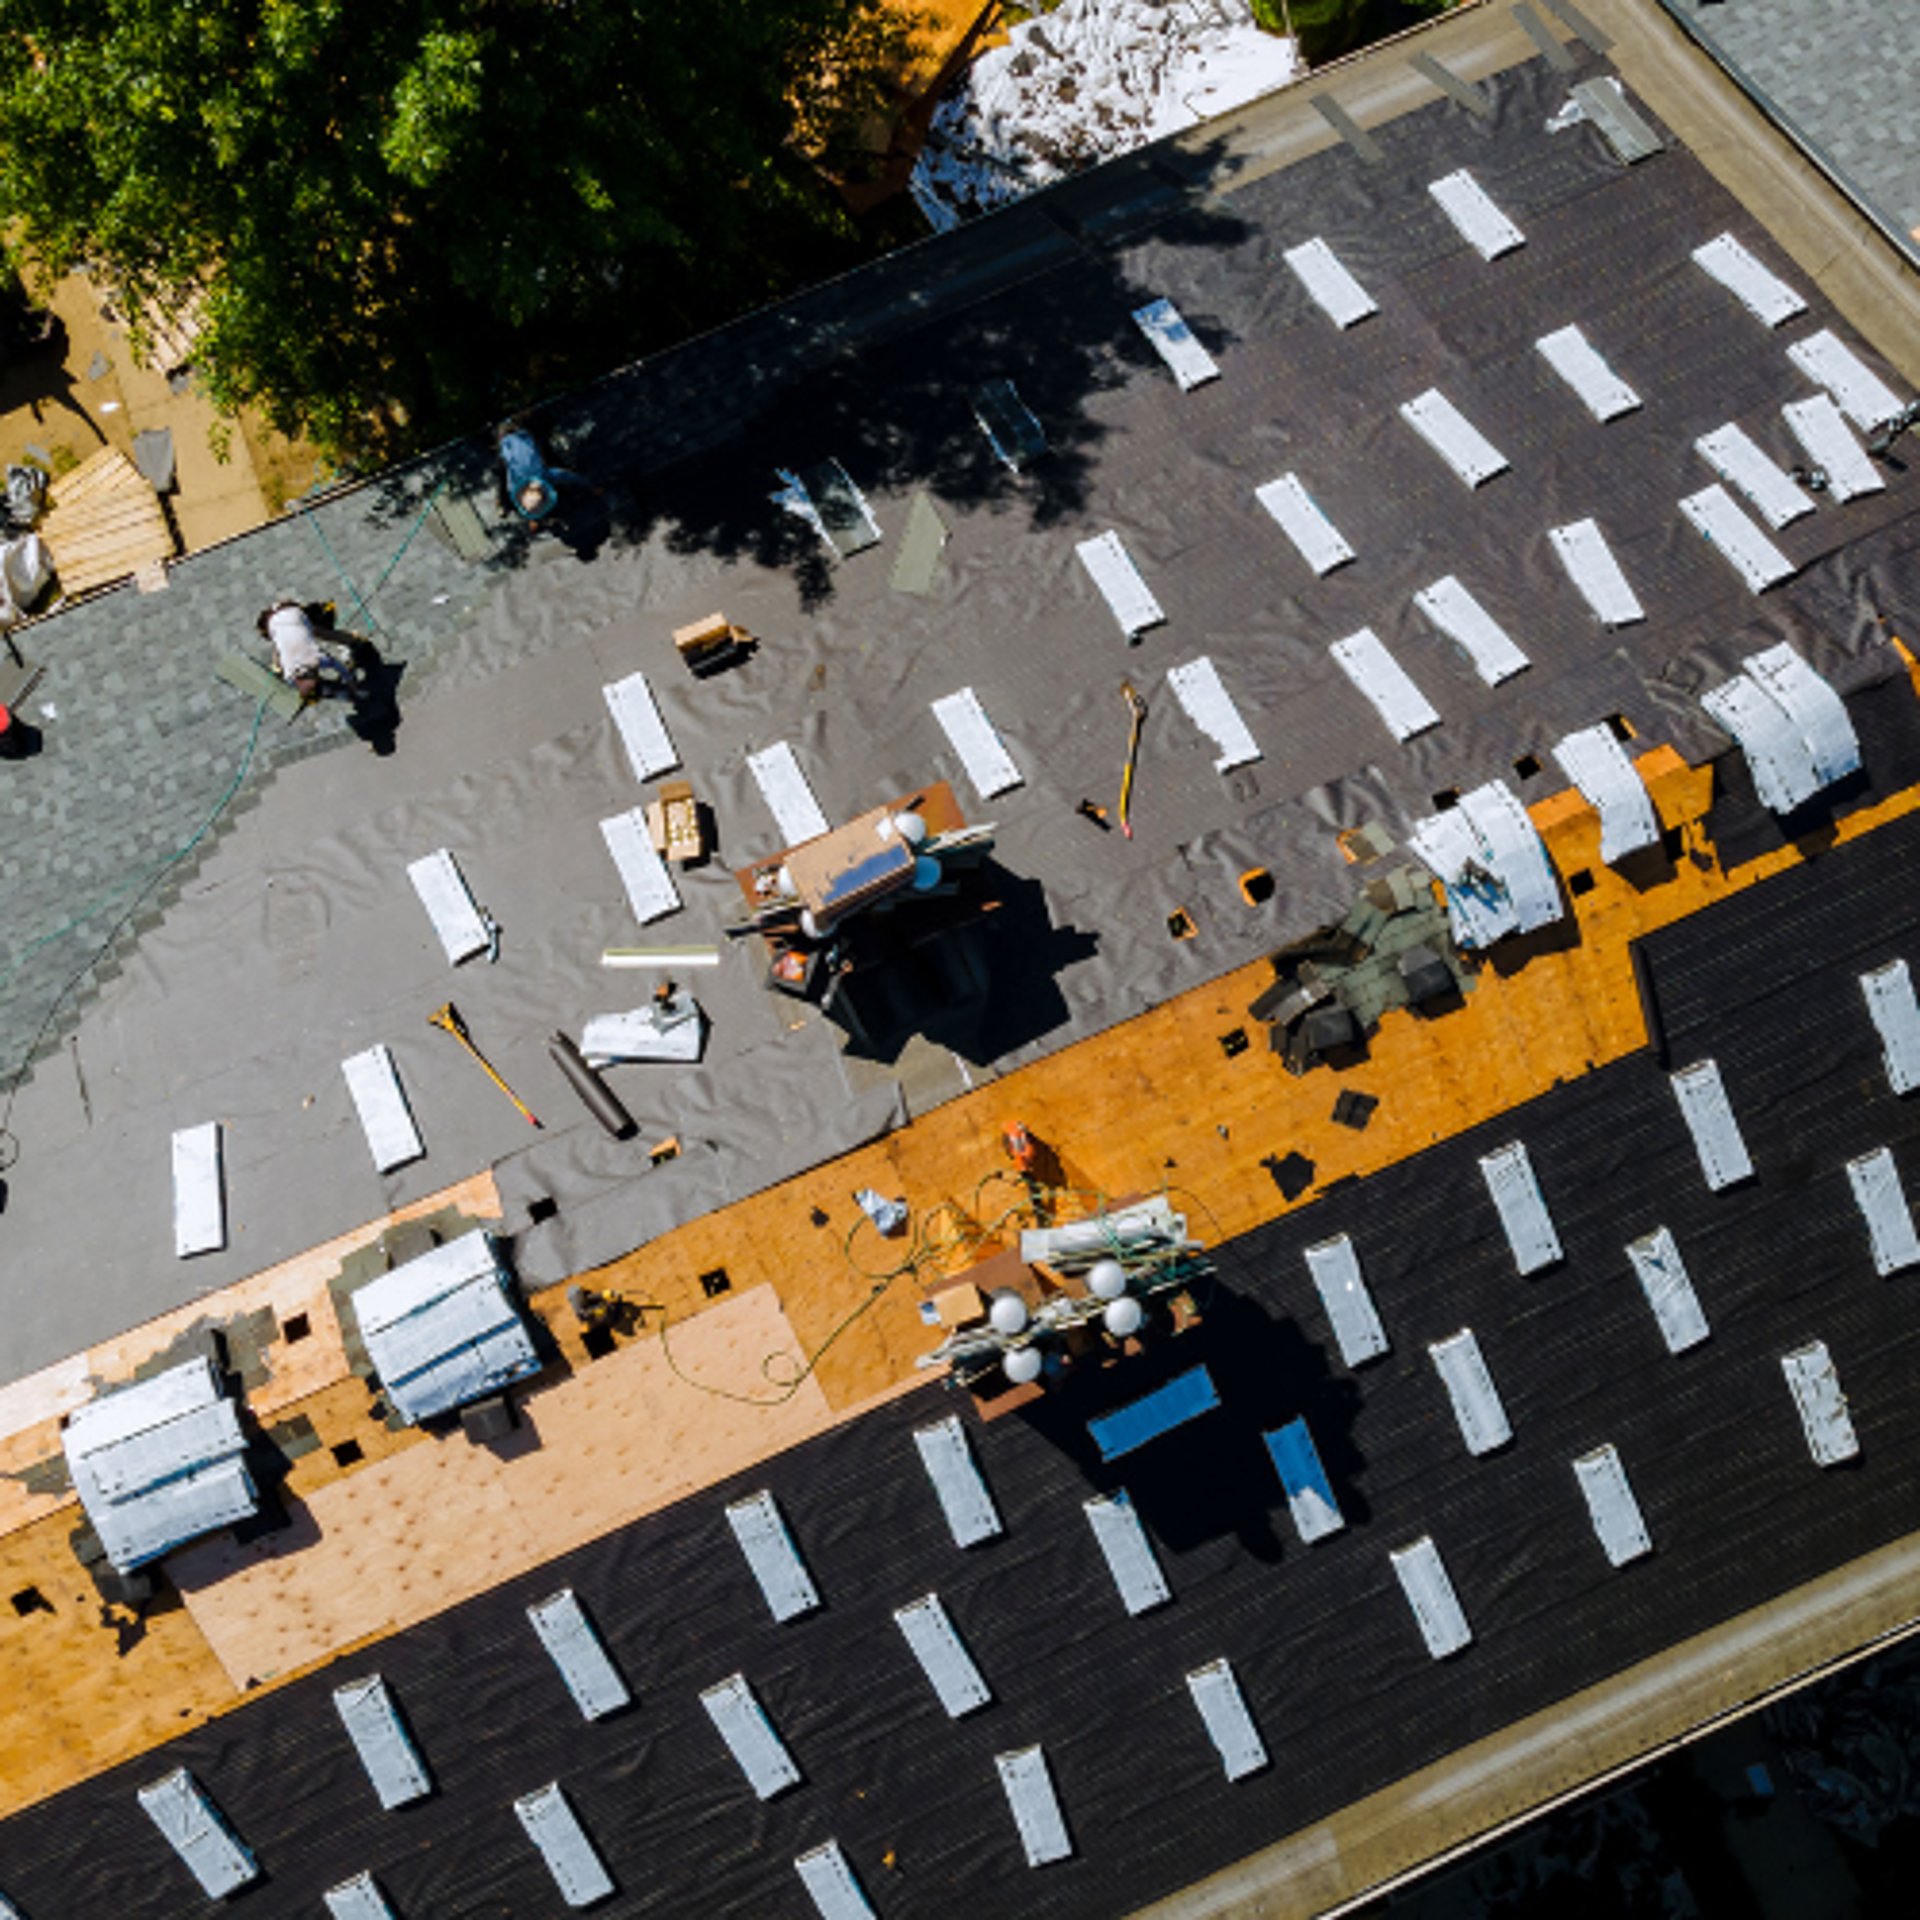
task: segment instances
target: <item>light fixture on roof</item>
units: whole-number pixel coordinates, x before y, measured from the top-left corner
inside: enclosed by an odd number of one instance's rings
[[[1144,1309],[1139,1299],[1130,1296],[1113,1299],[1104,1310],[1103,1321],[1107,1332],[1116,1338],[1126,1339],[1138,1331],[1144,1321]]]
[[[927,823],[923,815],[914,810],[906,810],[892,816],[891,824],[896,835],[909,846],[918,847],[925,841],[928,835]]]
[[[1002,1367],[1008,1381],[1016,1385],[1029,1384],[1038,1379],[1043,1367],[1043,1357],[1038,1347],[1030,1345],[1007,1350],[1003,1358]]]
[[[1089,1270],[1086,1277],[1089,1292],[1098,1299],[1110,1301],[1118,1299],[1126,1290],[1126,1275],[1121,1263],[1115,1259],[1109,1258],[1098,1261]]]

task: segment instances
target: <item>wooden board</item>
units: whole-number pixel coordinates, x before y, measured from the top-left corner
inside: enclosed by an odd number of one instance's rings
[[[170,522],[152,487],[124,455],[107,447],[52,483],[48,509],[38,529],[50,552],[61,591],[71,597],[136,573],[140,568],[171,557],[177,549]]]

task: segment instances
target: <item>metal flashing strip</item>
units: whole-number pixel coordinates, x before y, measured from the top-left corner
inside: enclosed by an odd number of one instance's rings
[[[652,839],[644,807],[636,807],[600,822],[602,837],[617,870],[636,921],[643,925],[680,910],[682,903],[670,871]]]
[[[1834,783],[1861,769],[1862,762],[1857,733],[1844,701],[1831,684],[1805,662],[1790,644],[1783,642],[1743,661],[1743,672],[1783,709],[1807,743],[1815,769],[1824,784]]]
[[[1781,1357],[1781,1366],[1798,1411],[1810,1453],[1816,1464],[1825,1467],[1856,1457],[1860,1449],[1837,1373],[1824,1342],[1816,1340]]]
[[[1728,423],[1695,440],[1695,448],[1723,479],[1746,496],[1770,527],[1780,529],[1814,510],[1814,500],[1736,423]]]
[[[1482,88],[1454,73],[1431,55],[1423,51],[1408,55],[1408,64],[1456,102],[1481,119],[1492,119],[1493,104]]]
[[[1525,237],[1465,168],[1429,183],[1428,193],[1443,209],[1459,234],[1488,262],[1525,244]]]
[[[766,1801],[800,1782],[799,1771],[743,1674],[737,1674],[702,1692],[700,1701],[759,1800]]]
[[[342,1060],[342,1071],[376,1171],[384,1174],[423,1156],[425,1148],[399,1080],[389,1047],[382,1043]]]
[[[492,948],[493,932],[475,904],[469,888],[452,853],[444,847],[409,864],[407,874],[440,939],[449,965],[455,965]]]
[[[1406,1547],[1390,1552],[1390,1561],[1431,1657],[1440,1661],[1470,1644],[1472,1635],[1443,1562],[1431,1536],[1425,1536]]]
[[[1438,388],[1426,390],[1398,408],[1400,415],[1470,488],[1476,488],[1509,468],[1510,462],[1466,419]]]
[[[1611,75],[1579,82],[1570,89],[1571,95],[1602,135],[1617,158],[1629,166],[1664,150],[1664,142],[1648,121],[1628,104],[1622,84]]]
[[[1378,306],[1323,239],[1317,237],[1284,252],[1283,259],[1310,296],[1342,331],[1379,311]]]
[[[615,1892],[615,1884],[557,1781],[514,1801],[514,1811],[527,1835],[540,1852],[566,1904],[575,1909],[587,1907]]]
[[[1920,1086],[1920,1011],[1907,960],[1897,958],[1859,977],[1870,1017],[1880,1038],[1885,1070],[1892,1093],[1901,1096]]]
[[[1221,370],[1194,335],[1172,300],[1162,297],[1134,310],[1131,317],[1172,373],[1183,392],[1218,378]]]
[[[1527,809],[1502,781],[1492,781],[1461,795],[1456,809],[1473,829],[1483,849],[1486,863],[1507,895],[1515,917],[1515,931],[1525,933],[1563,918],[1564,904],[1556,870]]]
[[[1662,1226],[1628,1244],[1625,1250],[1670,1354],[1679,1354],[1709,1338],[1710,1328],[1670,1230]]]
[[[789,743],[782,741],[747,756],[747,767],[769,808],[786,845],[792,848],[824,835],[830,828]]]
[[[1356,689],[1364,695],[1397,741],[1404,743],[1440,723],[1440,717],[1410,677],[1402,669],[1371,628],[1364,627],[1331,646],[1330,655]]]
[[[956,1415],[915,1430],[914,1440],[923,1465],[934,1488],[956,1546],[964,1549],[1000,1535],[1004,1527],[989,1489],[976,1464],[960,1418]]]
[[[141,1808],[191,1872],[208,1898],[216,1901],[257,1879],[259,1866],[186,1768],[178,1768],[136,1793]]]
[[[1554,70],[1561,72],[1571,72],[1576,64],[1572,54],[1542,16],[1523,0],[1512,8],[1513,15]]]
[[[873,1909],[837,1841],[831,1839],[795,1858],[795,1868],[821,1920],[877,1920]]]
[[[1333,1330],[1343,1363],[1353,1369],[1388,1352],[1389,1342],[1361,1272],[1358,1259],[1349,1237],[1344,1234],[1307,1247],[1303,1252],[1314,1285]]]
[[[1428,1346],[1428,1354],[1447,1391],[1464,1442],[1470,1454],[1477,1457],[1496,1450],[1512,1440],[1512,1428],[1472,1330],[1465,1327],[1455,1334]]]
[[[1730,233],[1724,233],[1693,252],[1692,258],[1704,271],[1738,297],[1748,309],[1772,329],[1806,311],[1804,299],[1762,263]]]
[[[1136,1512],[1124,1489],[1085,1501],[1084,1511],[1129,1617],[1136,1616],[1172,1599],[1172,1593]]]
[[[1884,1145],[1848,1162],[1846,1170],[1854,1199],[1868,1230],[1877,1273],[1883,1278],[1920,1262],[1920,1240],[1893,1153]]]
[[[1717,1192],[1752,1177],[1753,1166],[1715,1061],[1709,1057],[1671,1074],[1670,1081],[1683,1118],[1691,1135],[1709,1190]]]
[[[1499,1214],[1519,1274],[1524,1277],[1559,1263],[1564,1254],[1524,1143],[1517,1140],[1480,1158],[1479,1164],[1485,1184]]]
[[[988,381],[973,390],[972,403],[975,418],[995,456],[1012,472],[1019,474],[1029,462],[1042,456],[1049,448],[1044,429],[1020,395],[1012,379],[1000,378]]]
[[[1564,736],[1550,750],[1557,763],[1598,815],[1601,828],[1600,855],[1610,865],[1639,850],[1659,844],[1661,824],[1647,786],[1610,725],[1603,723]]]
[[[1144,632],[1165,622],[1166,615],[1144,580],[1117,532],[1110,530],[1076,545],[1076,553],[1101,593],[1126,637],[1131,641]]]
[[[818,1592],[784,1521],[774,1493],[763,1490],[726,1506],[726,1517],[761,1590],[774,1620],[780,1624],[816,1609],[820,1604]]]
[[[1604,424],[1641,407],[1640,396],[1616,374],[1586,338],[1578,324],[1570,324],[1535,340],[1535,349],[1574,392],[1597,422]]]
[[[389,1811],[430,1794],[433,1785],[428,1769],[401,1720],[396,1705],[382,1677],[377,1674],[335,1687],[333,1702],[384,1811]]]
[[[528,1607],[526,1615],[584,1718],[593,1722],[629,1705],[631,1694],[574,1591],[568,1587]]]
[[[1352,548],[1314,501],[1296,474],[1288,472],[1256,489],[1256,500],[1279,525],[1316,575],[1323,576],[1356,557]]]
[[[1416,592],[1413,600],[1422,613],[1467,655],[1479,679],[1491,688],[1529,667],[1529,659],[1456,576],[1449,575]]]
[[[603,687],[603,693],[636,780],[645,783],[680,765],[680,757],[666,729],[644,672],[637,671]]]
[[[1792,814],[1825,785],[1805,736],[1776,701],[1754,681],[1743,674],[1699,695],[1702,708],[1738,745],[1746,758],[1760,801],[1777,814]]]
[[[1022,784],[1024,778],[971,686],[931,702],[931,711],[953,749],[957,753],[978,796],[985,801]]]
[[[1218,1658],[1187,1674],[1185,1680],[1208,1734],[1220,1756],[1227,1781],[1234,1782],[1260,1771],[1268,1765],[1268,1755],[1227,1658]]]
[[[1310,103],[1328,124],[1363,162],[1373,166],[1383,163],[1385,156],[1380,146],[1333,95],[1322,91],[1310,96]]]
[[[1783,406],[1781,415],[1812,463],[1826,473],[1830,496],[1839,503],[1885,490],[1885,481],[1857,439],[1830,395],[1824,392]]]
[[[1601,623],[1611,628],[1643,621],[1646,614],[1611,551],[1596,519],[1590,518],[1549,529],[1549,540],[1566,573]]]
[[[227,1239],[221,1122],[211,1121],[172,1133],[173,1208],[176,1257],[183,1258],[223,1249]]]
[[[1167,679],[1185,713],[1220,751],[1214,762],[1215,771],[1224,773],[1261,758],[1261,751],[1222,681],[1210,656],[1203,656],[1170,670]]]
[[[1717,552],[1721,553],[1735,569],[1756,595],[1792,576],[1797,568],[1742,510],[1722,486],[1716,483],[1678,502],[1683,515]]]
[[[894,1619],[949,1718],[956,1719],[991,1703],[992,1694],[935,1592],[895,1610]]]
[[[1606,33],[1570,0],[1542,0],[1544,4],[1594,52],[1604,56],[1614,44],[1612,38]]]
[[[1345,1528],[1344,1518],[1304,1417],[1299,1417],[1263,1437],[1286,1495],[1293,1524],[1302,1542],[1309,1545]]]
[[[1451,933],[1459,946],[1480,949],[1517,930],[1520,920],[1508,887],[1484,865],[1486,850],[1467,816],[1458,805],[1413,823],[1406,836],[1408,846],[1444,886]]]
[[[1573,1460],[1574,1473],[1586,1502],[1592,1526],[1610,1564],[1617,1568],[1652,1551],[1653,1542],[1615,1446],[1607,1443]]]
[[[996,1754],[995,1764],[1019,1833],[1028,1866],[1033,1869],[1071,1856],[1073,1849],[1041,1745]]]
[[[362,1872],[351,1879],[325,1891],[322,1897],[330,1920],[394,1920],[393,1911],[370,1872]]]
[[[1863,430],[1871,430],[1901,411],[1900,397],[1829,329],[1824,329],[1788,347],[1788,358],[1815,384],[1826,389],[1844,414]]]

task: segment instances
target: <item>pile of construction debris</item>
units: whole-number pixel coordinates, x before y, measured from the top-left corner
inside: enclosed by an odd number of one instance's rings
[[[1256,27],[1247,0],[1062,0],[1062,5],[1014,25],[1005,43],[981,55],[938,108],[911,182],[915,199],[937,230],[1019,198],[1039,187],[1248,102],[1303,71],[1296,42]]]

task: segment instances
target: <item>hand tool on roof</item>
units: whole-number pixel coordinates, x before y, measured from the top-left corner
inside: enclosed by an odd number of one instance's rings
[[[1130,800],[1144,721],[1147,710],[1146,703],[1129,680],[1123,680],[1121,690],[1130,710],[1131,722],[1129,741],[1121,786],[1118,810],[1120,825],[1124,836],[1130,839],[1134,836],[1130,818]]]
[[[474,1043],[465,1023],[450,1001],[429,1017],[429,1023],[450,1033],[472,1057],[492,1081],[508,1098],[530,1125],[539,1128],[541,1123]]]

